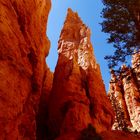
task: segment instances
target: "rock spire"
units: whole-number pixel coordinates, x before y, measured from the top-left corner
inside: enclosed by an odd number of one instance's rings
[[[123,65],[120,73],[117,78],[114,73],[112,73],[110,85],[110,89],[109,90],[108,95],[112,103],[114,110],[116,114],[115,118],[116,120],[112,128],[115,129],[128,129],[131,131],[136,131],[140,132],[140,92],[139,77],[140,67],[139,63],[140,59],[140,52],[136,53],[132,56],[132,66],[133,67],[129,68],[125,65]],[[123,121],[123,125],[122,123]]]
[[[57,135],[62,135],[66,133],[79,132],[85,128],[90,124],[92,124],[98,132],[103,132],[101,131],[109,130],[111,125],[113,121],[113,113],[110,102],[107,98],[104,85],[102,79],[99,66],[96,61],[94,56],[93,51],[92,45],[90,39],[90,29],[82,22],[77,13],[73,12],[70,8],[68,11],[64,26],[61,32],[60,39],[58,43],[58,52],[59,56],[54,75],[53,85],[49,100],[49,124],[51,132]]]

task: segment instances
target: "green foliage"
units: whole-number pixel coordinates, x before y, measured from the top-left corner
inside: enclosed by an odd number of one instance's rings
[[[121,62],[125,62],[126,60],[126,56],[129,55],[130,55],[136,50],[138,51],[140,48],[140,0],[102,0],[105,7],[102,12],[102,16],[104,19],[104,21],[102,23],[102,31],[106,33],[109,33],[108,43],[113,43],[114,50],[115,50],[113,55],[109,55],[104,58],[107,59],[109,63],[109,68],[112,68],[118,65],[120,61]]]
[[[96,129],[91,125],[93,124],[89,124],[88,127],[81,132],[81,136],[79,140],[102,140],[101,136],[100,135],[96,133]]]

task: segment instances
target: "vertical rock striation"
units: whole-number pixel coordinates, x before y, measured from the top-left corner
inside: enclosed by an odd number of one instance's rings
[[[115,74],[115,73],[112,69],[111,74],[111,78],[109,90],[108,95],[110,99],[115,112],[115,121],[112,127],[113,130],[125,130],[127,127],[131,127],[131,122],[128,120],[130,120],[129,117],[126,105],[123,94],[124,94],[124,91],[122,89],[122,84],[121,80],[119,80]]]
[[[134,54],[132,57],[132,69],[135,71],[133,72],[135,76],[134,77],[136,82],[134,83],[136,83],[139,90],[140,92],[140,50],[139,52]]]
[[[57,65],[55,70],[52,91],[49,98],[49,119],[48,123],[50,132],[50,134],[53,133],[54,137],[56,136],[65,134],[73,132],[78,132],[82,130],[88,126],[88,124],[92,124],[98,132],[104,131],[109,129],[112,123],[113,115],[111,105],[108,100],[106,96],[105,88],[103,83],[100,71],[99,66],[96,62],[95,57],[93,54],[93,50],[90,39],[90,31],[88,27],[82,22],[77,13],[75,13],[69,8],[68,11],[64,26],[61,32],[60,39],[58,45],[58,53],[59,55]]]
[[[86,130],[89,125],[93,129],[95,128],[98,133],[105,131],[107,132],[103,133],[103,139],[107,139],[112,135],[114,136],[113,140],[118,139],[116,135],[120,133],[122,138],[126,136],[124,132],[115,134],[106,130],[110,130],[113,123],[114,115],[111,105],[106,95],[105,89],[101,75],[100,68],[96,61],[90,39],[90,30],[81,20],[78,16],[78,14],[69,9],[60,37],[58,44],[58,52],[59,56],[54,76],[46,64],[45,59],[49,52],[50,43],[46,35],[46,24],[51,4],[50,0],[0,0],[0,140],[53,140],[57,137],[57,140],[63,140],[78,139],[82,130]],[[118,78],[112,70],[112,73],[110,85],[109,96],[116,114],[115,122],[112,129],[124,130],[129,129],[140,132],[140,62],[140,53],[136,53],[132,58],[132,68],[122,67],[121,73]]]
[[[47,19],[51,4],[49,0],[0,0],[0,139],[3,140],[26,140],[36,140],[36,115],[41,94],[43,89],[43,85],[45,77],[46,66],[45,59],[49,51],[50,44],[48,39],[46,36],[46,25]]]
[[[114,73],[111,78],[109,94],[108,94],[112,103],[114,110],[116,114],[116,121],[114,125],[113,129],[123,129],[121,130],[129,129],[132,131],[136,131],[140,132],[140,95],[139,74],[140,68],[139,63],[140,53],[138,52],[132,56],[132,68],[129,68],[124,65],[123,65],[119,76],[117,77],[116,78]],[[114,80],[114,76],[115,78],[115,82]],[[119,92],[118,90],[119,88]],[[122,123],[123,122],[125,123]]]

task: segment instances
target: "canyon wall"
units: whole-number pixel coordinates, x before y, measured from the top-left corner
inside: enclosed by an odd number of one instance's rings
[[[0,0],[0,140],[55,140],[81,140],[81,133],[88,128],[92,128],[94,135],[99,132],[104,140],[105,140],[111,137],[112,140],[117,140],[119,135],[123,140],[128,138],[125,134],[120,132],[116,133],[112,133],[110,130],[114,121],[114,113],[108,98],[107,98],[101,74],[99,65],[96,61],[95,57],[93,53],[93,48],[90,39],[90,30],[82,21],[79,17],[78,14],[69,9],[67,15],[60,37],[58,44],[58,61],[53,75],[46,63],[46,57],[49,54],[50,42],[46,35],[46,25],[51,5],[51,0]],[[113,126],[114,129],[118,129],[118,124],[121,130],[127,128],[139,131],[140,122],[139,113],[140,115],[139,100],[139,87],[140,83],[139,54],[133,55],[132,70],[124,66],[122,70],[121,78],[118,79],[112,71],[112,79],[111,79],[109,96],[113,102],[112,103],[116,108],[116,120]],[[122,121],[119,125],[117,113],[122,115]],[[129,137],[133,140],[133,135]]]
[[[45,87],[44,83],[46,78],[49,77],[50,73],[48,70],[45,60],[45,58],[48,54],[50,46],[50,42],[46,36],[46,26],[48,15],[51,5],[50,0],[0,0],[0,140],[36,140],[36,117],[38,110],[38,106],[40,99],[41,94]]]
[[[140,52],[136,53],[132,56],[132,67],[128,68],[127,66],[123,65],[119,75],[116,76],[114,72],[112,70],[110,85],[110,89],[108,95],[112,103],[112,105],[116,114],[115,117],[115,122],[112,128],[112,129],[117,130],[128,130],[133,132],[135,131],[140,132]]]
[[[56,136],[62,135],[74,132],[77,133],[86,128],[90,123],[95,128],[97,132],[107,131],[111,129],[111,125],[113,122],[113,113],[111,105],[106,95],[105,88],[101,75],[100,69],[93,54],[93,48],[90,39],[90,29],[82,22],[77,13],[75,13],[70,9],[68,9],[67,17],[66,18],[63,29],[62,29],[58,45],[58,53],[59,55],[58,60],[54,74],[54,79],[51,93],[49,97],[49,102],[48,107],[49,117],[48,121],[50,133]],[[68,139],[68,137],[65,138]]]

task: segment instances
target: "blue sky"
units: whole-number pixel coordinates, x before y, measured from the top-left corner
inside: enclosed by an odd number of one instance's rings
[[[96,57],[97,62],[100,64],[100,67],[102,75],[106,88],[107,92],[108,90],[109,82],[110,78],[109,69],[108,69],[106,60],[104,60],[104,56],[108,54],[111,54],[113,50],[111,44],[107,44],[106,38],[107,40],[107,34],[101,32],[101,25],[98,23],[101,23],[103,19],[101,17],[101,13],[103,6],[102,1],[100,0],[52,0],[52,7],[49,16],[47,28],[47,34],[51,42],[51,47],[49,55],[47,58],[47,63],[51,70],[54,71],[57,61],[58,56],[57,53],[57,41],[58,43],[60,33],[64,23],[67,12],[67,9],[70,8],[74,11],[78,12],[79,15],[83,21],[91,30],[91,41],[93,45],[94,51],[94,53]]]

